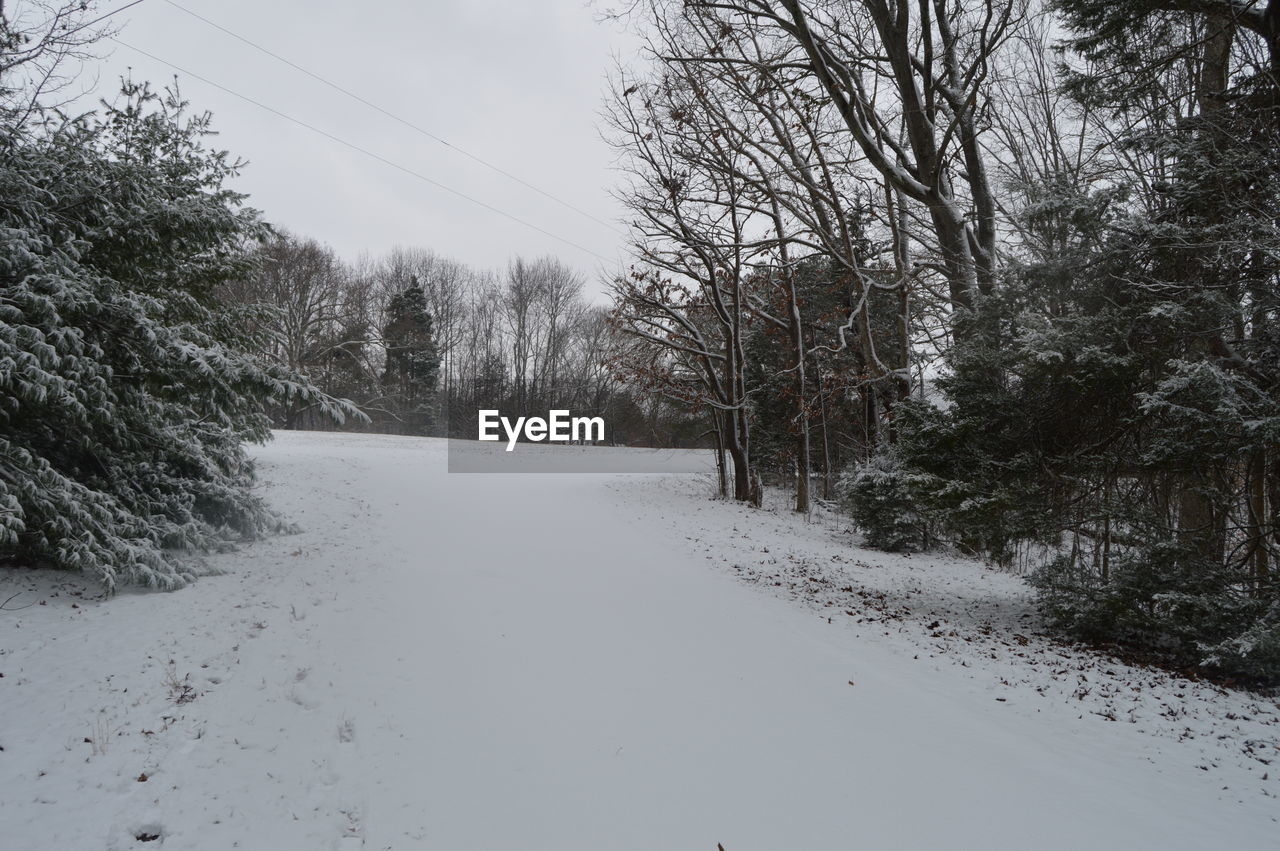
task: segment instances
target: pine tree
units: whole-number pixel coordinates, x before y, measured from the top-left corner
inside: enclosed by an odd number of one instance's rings
[[[402,429],[406,434],[426,434],[435,422],[433,413],[440,361],[432,330],[432,320],[427,310],[425,294],[415,277],[407,288],[395,294],[389,302],[384,337],[386,348],[386,365],[382,383],[393,393]]]
[[[25,108],[0,112],[0,500],[0,558],[15,563],[91,571],[112,591],[121,581],[175,588],[195,574],[180,552],[210,547],[231,536],[254,535],[279,523],[251,491],[252,466],[241,444],[270,437],[264,405],[309,399],[339,416],[348,411],[287,370],[248,354],[257,349],[252,311],[225,309],[212,294],[223,280],[248,273],[247,248],[264,230],[257,213],[224,185],[239,165],[203,144],[210,132],[208,115],[189,116],[175,91],[162,98],[143,85],[126,82],[120,104],[72,121],[43,112],[33,125]]]
[[[1070,88],[1089,108],[1113,113],[1127,130],[1115,143],[1125,156],[1106,185],[1092,188],[1052,180],[1026,188],[1025,228],[1057,230],[1056,248],[1015,262],[1002,291],[983,306],[983,334],[952,351],[942,385],[952,403],[945,411],[918,404],[907,411],[902,447],[916,496],[954,541],[1005,562],[1032,544],[1054,554],[1034,577],[1047,612],[1056,624],[1082,638],[1127,644],[1171,659],[1265,679],[1280,680],[1280,586],[1273,577],[1280,532],[1280,347],[1276,347],[1280,300],[1280,137],[1274,72],[1231,52],[1236,24],[1169,4],[1072,2],[1063,5],[1080,31],[1075,45],[1108,73],[1075,76]]]

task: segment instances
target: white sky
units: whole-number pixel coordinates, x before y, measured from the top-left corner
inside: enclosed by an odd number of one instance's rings
[[[607,193],[617,178],[610,168],[612,153],[600,139],[596,121],[614,55],[628,55],[630,38],[614,24],[597,23],[597,11],[584,0],[375,0],[361,3],[326,0],[173,0],[179,4],[332,81],[395,114],[616,226],[623,210]],[[609,258],[608,263],[403,173],[180,73],[182,92],[195,108],[211,110],[220,136],[215,143],[250,162],[236,185],[271,222],[326,243],[347,259],[401,245],[423,246],[478,267],[503,267],[512,256],[554,253],[594,280],[601,269],[614,269],[622,259],[620,233],[563,207],[228,36],[162,0],[147,0],[115,17],[123,41],[501,209]],[[174,76],[170,67],[106,41],[108,55],[96,69],[98,94],[109,95],[126,69],[161,86]],[[103,0],[100,13],[123,6],[128,0]]]

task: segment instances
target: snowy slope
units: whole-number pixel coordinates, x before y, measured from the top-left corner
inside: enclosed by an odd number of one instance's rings
[[[16,848],[348,849],[689,849],[1070,848],[1274,848],[1280,831],[1280,769],[1276,702],[1126,667],[1040,638],[1019,581],[966,561],[930,557],[894,558],[855,549],[834,517],[817,522],[710,501],[703,476],[447,475],[440,441],[289,433],[258,452],[266,496],[304,530],[209,559],[222,572],[176,594],[127,593],[104,604],[80,581],[35,572],[0,577],[0,601],[21,590],[0,620],[0,845]]]

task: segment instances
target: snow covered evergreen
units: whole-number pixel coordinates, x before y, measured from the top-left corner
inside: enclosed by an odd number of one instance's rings
[[[253,308],[230,309],[214,296],[220,283],[248,272],[247,250],[266,230],[257,213],[225,184],[239,166],[227,154],[208,148],[209,115],[192,115],[174,90],[161,96],[142,84],[125,83],[118,104],[76,119],[37,111],[35,119],[12,103],[0,117],[0,490],[0,555],[10,562],[93,571],[110,590],[123,581],[172,588],[191,578],[191,566],[176,553],[207,548],[230,537],[252,535],[278,522],[251,491],[252,469],[241,444],[269,437],[263,404],[301,398],[322,404],[338,417],[348,412],[296,374],[252,355],[258,316]]]

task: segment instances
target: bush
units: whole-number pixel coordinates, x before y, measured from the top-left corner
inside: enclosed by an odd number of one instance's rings
[[[882,453],[854,467],[841,478],[838,487],[838,495],[848,508],[854,520],[862,530],[869,546],[891,552],[914,551],[924,548],[927,542],[927,525],[921,512],[917,481],[905,472],[896,457],[889,453]]]
[[[1105,582],[1092,566],[1078,564],[1065,555],[1037,571],[1031,578],[1050,623],[1084,641],[1112,643],[1143,649],[1176,664],[1208,668],[1229,675],[1267,681],[1280,680],[1280,607],[1247,592],[1248,578],[1203,559],[1191,548],[1168,542],[1137,547],[1115,556]]]

